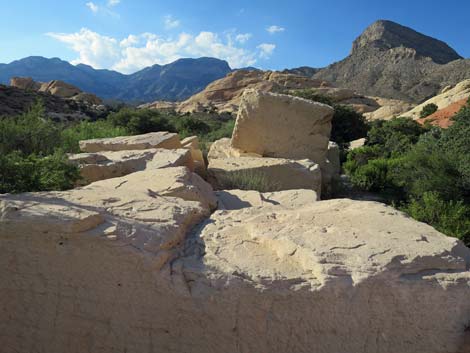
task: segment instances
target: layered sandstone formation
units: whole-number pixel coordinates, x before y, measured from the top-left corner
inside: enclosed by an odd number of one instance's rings
[[[80,102],[87,103],[91,105],[102,105],[102,100],[93,94],[83,92],[75,86],[59,80],[53,80],[49,82],[37,82],[29,77],[13,77],[10,81],[10,86],[22,89],[45,93],[65,99],[71,99]]]
[[[226,113],[237,114],[241,101],[244,89],[254,89],[262,92],[283,93],[290,93],[300,90],[310,89],[314,94],[326,97],[338,104],[346,105],[361,113],[378,112],[370,117],[376,119],[384,118],[388,119],[412,108],[411,104],[406,102],[375,97],[367,97],[360,95],[349,89],[335,87],[329,82],[299,75],[287,73],[256,70],[238,70],[228,74],[227,76],[208,85],[205,89],[180,103],[158,101],[140,106],[142,108],[164,110],[174,110],[180,113],[215,111],[219,113]]]
[[[437,105],[439,110],[447,108],[451,104],[467,99],[468,100],[470,96],[470,79],[461,82],[454,86],[445,87],[441,93],[427,100],[421,104],[417,106],[411,110],[403,114],[403,116],[409,117],[417,121],[420,117],[420,114],[424,107],[429,104],[433,104]]]

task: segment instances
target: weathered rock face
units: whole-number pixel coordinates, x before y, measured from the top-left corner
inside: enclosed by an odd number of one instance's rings
[[[109,152],[85,153],[70,155],[69,161],[79,165],[82,178],[81,184],[87,184],[93,182],[122,176],[147,169],[156,169],[183,166],[187,167],[190,171],[194,171],[194,163],[190,150],[184,149],[171,150],[165,149],[150,149],[148,150],[137,150]]]
[[[58,97],[66,99],[71,99],[91,105],[102,105],[102,100],[95,95],[90,93],[85,93],[75,86],[59,80],[53,80],[49,82],[37,82],[29,77],[13,77],[10,81],[10,86],[25,90],[29,90],[46,93]]]
[[[228,189],[240,187],[240,184],[245,184],[245,187],[260,188],[266,191],[274,191],[296,189],[308,189],[313,190],[319,195],[321,194],[322,176],[319,165],[307,159],[303,160],[292,160],[281,158],[271,158],[249,157],[245,156],[238,158],[214,159],[210,161],[208,169],[209,175],[214,179],[212,183],[219,189]]]
[[[116,185],[113,179],[68,192],[0,196],[0,298],[2,345],[4,352],[37,353],[127,352],[132,353],[173,352],[211,353],[228,352],[284,352],[370,353],[374,352],[427,353],[456,352],[463,343],[465,329],[470,317],[470,250],[454,239],[445,237],[430,227],[407,218],[393,209],[376,203],[341,200],[314,202],[292,209],[280,206],[246,208],[236,211],[218,211],[185,238],[184,233],[209,212],[200,202],[191,200],[179,192],[170,196],[156,195],[149,191],[158,186],[161,170],[151,172],[145,182],[141,179]]]
[[[331,128],[331,121],[334,111],[330,106],[291,96],[268,93],[252,90],[246,90],[243,97],[231,141],[233,147],[244,152],[256,153],[266,157],[297,159],[309,159],[317,163],[322,163],[326,156]]]
[[[442,128],[447,128],[453,124],[453,118],[463,107],[467,105],[470,98],[470,95],[469,98],[465,98],[461,100],[457,101],[442,109],[440,109],[434,113],[424,118],[418,119],[417,122],[424,125],[424,124],[428,123],[434,126],[438,126]]]
[[[420,118],[420,114],[423,108],[427,105],[432,103],[437,105],[439,109],[443,109],[454,103],[470,97],[470,79],[462,81],[453,87],[446,87],[443,92],[433,97],[409,111],[404,113],[403,116],[409,117],[416,120]]]
[[[96,152],[109,151],[141,150],[155,148],[176,149],[182,147],[178,136],[176,133],[162,132],[155,132],[146,134],[130,136],[85,140],[79,142],[80,148],[83,152],[87,152],[92,153]]]
[[[402,116],[402,114],[413,108],[415,104],[399,100],[376,97],[374,98],[379,106],[378,109],[369,112],[365,112],[364,115],[367,120],[388,120],[397,117]]]

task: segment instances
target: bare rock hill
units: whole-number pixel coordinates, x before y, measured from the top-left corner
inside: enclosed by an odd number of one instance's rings
[[[355,90],[363,94],[405,100],[412,102],[420,102],[436,94],[445,86],[455,84],[470,77],[470,60],[465,60],[454,50],[445,43],[441,41],[417,32],[412,29],[390,21],[380,20],[368,27],[353,43],[351,54],[345,59],[315,73],[312,77],[332,82],[338,86]]]

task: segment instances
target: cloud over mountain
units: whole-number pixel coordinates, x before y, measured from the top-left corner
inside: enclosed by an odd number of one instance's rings
[[[251,38],[251,34],[235,34],[235,42],[230,35],[220,35],[214,32],[202,31],[197,34],[191,34],[183,32],[176,36],[163,36],[152,33],[130,34],[127,38],[119,39],[103,35],[83,27],[80,31],[73,33],[47,33],[47,35],[65,44],[79,55],[73,60],[73,64],[82,63],[98,68],[104,68],[116,70],[125,73],[130,73],[154,64],[166,64],[185,57],[214,57],[225,60],[233,67],[240,67],[253,66],[259,59],[266,60],[271,56],[275,48],[274,44],[263,43],[250,50],[241,46]],[[164,20],[166,27],[174,27],[179,24],[179,20],[167,16]]]

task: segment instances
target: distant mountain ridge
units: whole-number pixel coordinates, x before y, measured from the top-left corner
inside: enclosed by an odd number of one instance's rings
[[[88,65],[80,64],[75,66],[58,58],[47,58],[36,56],[32,56],[6,64],[0,64],[0,83],[8,84],[12,77],[30,77],[37,81],[61,80],[76,86],[85,91],[95,94],[104,99],[114,99],[132,102],[145,102],[157,100],[166,100],[170,101],[183,100],[200,91],[213,81],[223,77],[232,70],[226,61],[213,58],[181,59],[166,65],[153,65],[130,75],[126,75],[110,70],[95,69]]]
[[[368,27],[353,43],[350,55],[344,59],[320,70],[301,68],[288,71],[331,82],[339,87],[352,89],[362,94],[402,100],[417,103],[421,102],[439,93],[444,87],[456,84],[470,77],[470,60],[464,59],[453,49],[443,42],[391,21],[379,20]]]

